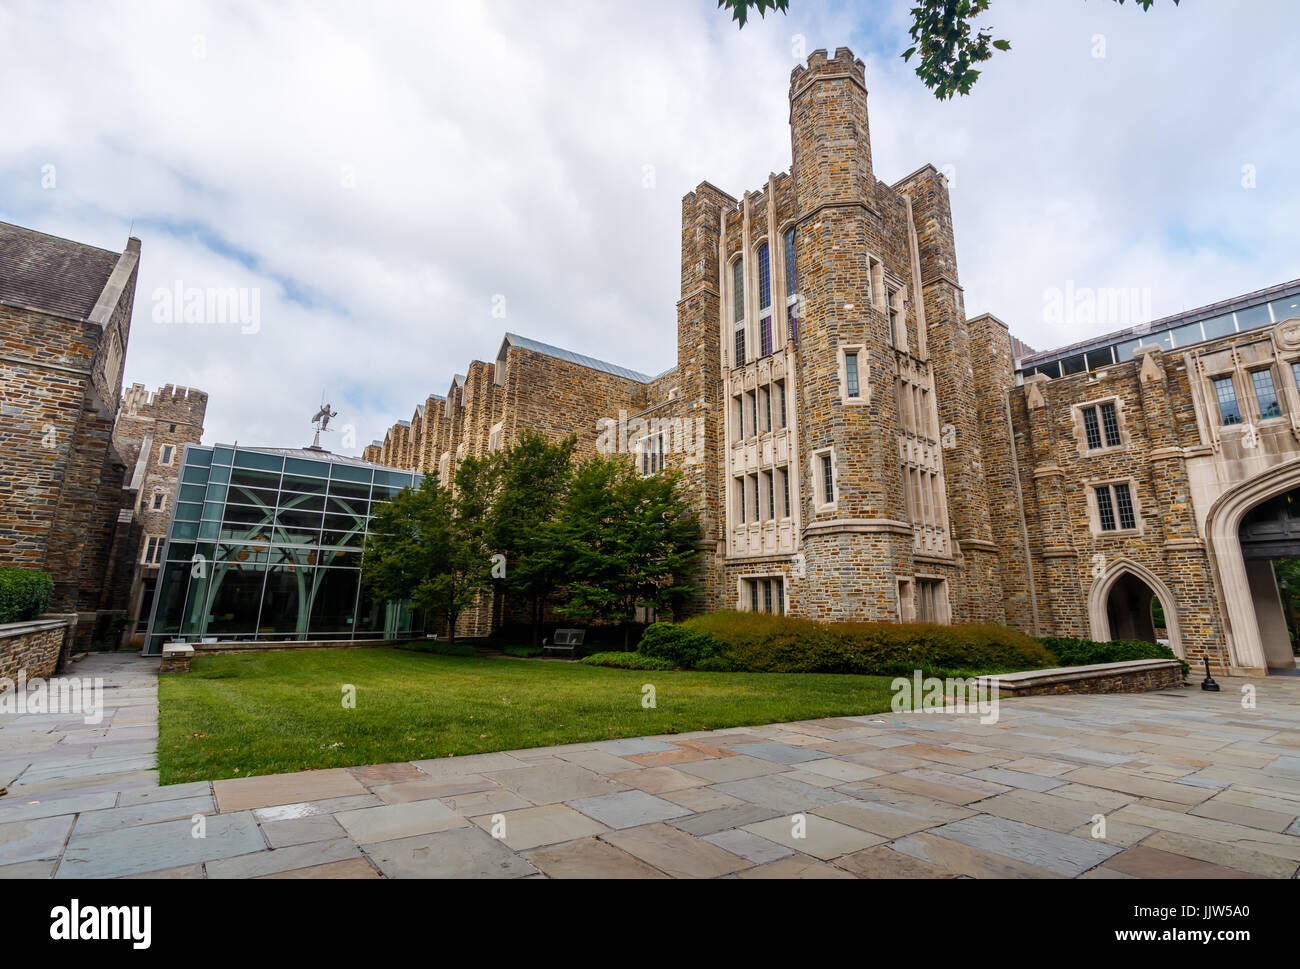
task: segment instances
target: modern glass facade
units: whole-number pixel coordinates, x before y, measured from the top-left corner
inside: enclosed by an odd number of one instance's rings
[[[175,641],[348,639],[393,638],[420,631],[422,620],[402,603],[375,602],[363,591],[359,565],[372,509],[422,477],[323,451],[186,445],[145,646],[146,654],[160,655],[163,643]]]

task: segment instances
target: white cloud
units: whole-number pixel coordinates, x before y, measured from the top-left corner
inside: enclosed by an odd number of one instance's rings
[[[909,0],[846,5],[794,0],[795,11],[736,29],[711,2],[507,2],[430,4],[159,4],[7,5],[0,13],[1,218],[118,250],[133,219],[144,246],[127,380],[195,385],[210,392],[207,441],[304,444],[322,391],[363,445],[477,359],[490,359],[507,329],[652,373],[675,363],[675,303],[679,295],[680,197],[705,179],[737,195],[789,166],[786,91],[797,48],[850,46],[867,61],[876,175],[891,182],[927,162],[954,166],[955,227],[968,312],[995,311],[1031,344],[1044,347],[1088,337],[1043,322],[1043,290],[1066,285],[1151,288],[1157,316],[1296,276],[1294,165],[1300,82],[1286,64],[1298,17],[1288,2],[1204,5],[1142,13],[1130,4],[996,0],[990,23],[1015,46],[994,60],[969,98],[938,104],[902,62]],[[182,279],[186,285],[258,288],[261,329],[153,324],[151,294]],[[58,188],[40,188],[41,165],[56,165]],[[1245,164],[1256,165],[1258,188],[1240,187]],[[1090,56],[1095,33],[1107,36],[1106,59]],[[492,318],[493,296],[506,296],[507,318]]]

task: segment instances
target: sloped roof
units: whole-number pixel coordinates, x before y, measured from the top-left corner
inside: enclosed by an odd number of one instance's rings
[[[0,221],[0,301],[78,319],[89,319],[119,259],[120,254]]]
[[[641,383],[650,383],[653,378],[646,374],[583,355],[511,333],[506,333],[498,359],[503,354],[507,344],[560,359],[581,366]]]

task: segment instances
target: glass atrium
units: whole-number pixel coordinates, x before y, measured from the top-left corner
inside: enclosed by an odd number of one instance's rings
[[[277,449],[187,445],[185,450],[144,652],[159,655],[164,643],[173,641],[373,639],[402,637],[422,630],[423,619],[402,603],[375,602],[363,590],[359,563],[372,509],[422,477],[315,449]]]

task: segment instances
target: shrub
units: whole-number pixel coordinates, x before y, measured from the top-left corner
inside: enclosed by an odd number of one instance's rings
[[[476,657],[478,653],[476,648],[472,644],[465,642],[452,642],[440,640],[420,640],[397,644],[397,648],[420,652],[424,652],[447,656],[468,657]]]
[[[1137,640],[1094,641],[1070,637],[1042,637],[1038,641],[1054,654],[1062,666],[1076,666],[1147,659],[1177,659],[1176,654],[1168,647],[1160,644]],[[1180,660],[1185,677],[1191,668],[1185,661]]]
[[[20,622],[35,618],[46,610],[53,592],[53,579],[47,573],[33,569],[13,568],[0,568],[0,623]]]
[[[533,658],[544,654],[542,647],[507,645],[503,649],[504,654],[508,656],[523,658]]]
[[[639,654],[664,660],[676,667],[687,669],[696,668],[700,662],[711,658],[722,651],[722,645],[710,634],[668,622],[662,622],[649,625],[636,649]]]
[[[582,658],[580,662],[589,665],[632,670],[671,670],[677,667],[665,660],[635,652],[597,652]]]
[[[993,624],[954,626],[858,622],[828,623],[768,614],[725,611],[695,617],[682,624],[685,628],[711,636],[723,646],[721,652],[734,670],[750,672],[802,672],[904,675],[919,670],[928,675],[946,675],[952,670],[1002,672],[1053,666],[1054,656],[1040,643],[1019,631]]]

